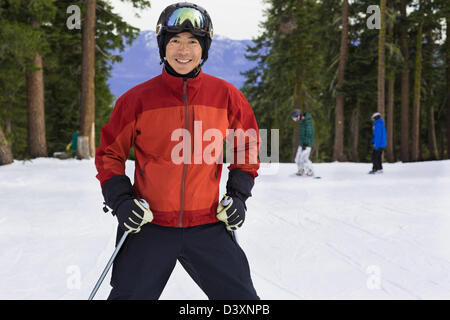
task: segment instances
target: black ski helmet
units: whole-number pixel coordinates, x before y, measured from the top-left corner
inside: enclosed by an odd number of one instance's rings
[[[201,65],[208,59],[208,53],[213,37],[213,27],[211,19],[209,15],[205,9],[195,4],[187,2],[182,2],[173,4],[165,8],[159,17],[156,28],[157,41],[162,64],[164,62],[165,54],[165,49],[167,33],[180,33],[186,31],[191,33],[195,36],[200,38],[205,41],[202,46],[202,57],[203,61]]]
[[[297,121],[300,119],[301,114],[301,110],[297,109],[296,109],[291,112],[291,116],[292,120]]]

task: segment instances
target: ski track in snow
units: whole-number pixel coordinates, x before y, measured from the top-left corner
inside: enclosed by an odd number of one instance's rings
[[[240,245],[247,254],[256,291],[262,299],[450,299],[450,197],[450,160],[433,162],[384,164],[384,173],[380,175],[368,175],[371,165],[359,163],[326,163],[314,164],[316,175],[323,179],[315,179],[294,176],[295,164],[280,164],[276,174],[265,174],[262,169],[247,204],[248,210],[245,225],[237,232]],[[0,299],[87,299],[114,249],[116,222],[110,213],[102,213],[103,200],[93,160],[80,161],[40,158],[32,161],[16,161],[10,165],[0,167],[0,257]],[[178,262],[160,299],[207,299]],[[110,270],[95,298],[104,300],[109,293]],[[220,191],[224,193],[229,170],[224,163]],[[134,163],[128,160],[126,173],[133,180]]]

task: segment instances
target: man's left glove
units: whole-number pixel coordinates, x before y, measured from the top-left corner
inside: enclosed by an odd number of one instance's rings
[[[245,204],[242,200],[237,197],[231,197],[225,196],[219,204],[217,209],[217,213],[216,217],[221,221],[225,223],[227,230],[232,231],[236,230],[241,227],[245,219],[246,208]],[[228,200],[229,198],[229,202],[225,207],[223,204],[224,200]]]
[[[234,169],[229,172],[228,180],[226,187],[227,191],[226,193],[231,199],[230,203],[223,205],[222,203],[223,199],[218,205],[216,218],[225,223],[226,227],[230,232],[241,227],[244,222],[247,208],[245,202],[251,195],[251,191],[254,185],[254,180],[253,176],[246,172],[239,169]]]

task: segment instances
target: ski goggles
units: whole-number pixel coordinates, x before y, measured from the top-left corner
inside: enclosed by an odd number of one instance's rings
[[[204,13],[197,9],[192,7],[184,7],[176,9],[172,12],[167,15],[164,24],[159,20],[156,30],[156,34],[159,35],[161,31],[166,30],[170,32],[180,32],[186,29],[192,33],[196,35],[203,36],[206,34],[208,34],[212,40],[213,34],[213,28],[210,19],[206,17]]]

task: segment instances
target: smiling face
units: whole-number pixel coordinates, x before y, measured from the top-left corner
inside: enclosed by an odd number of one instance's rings
[[[201,60],[202,54],[202,50],[201,46],[199,42],[191,33],[187,32],[183,32],[176,35],[171,38],[166,47],[166,57],[167,61],[172,68],[178,73],[184,75],[190,72],[199,65]]]

